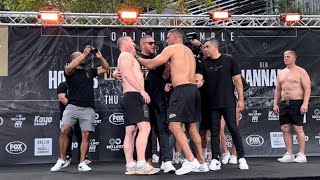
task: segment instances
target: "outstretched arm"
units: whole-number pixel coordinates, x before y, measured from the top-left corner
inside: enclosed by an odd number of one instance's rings
[[[68,75],[72,74],[75,68],[81,64],[81,63],[90,52],[91,50],[91,46],[87,45],[84,50],[82,54],[70,62],[65,68],[65,74]]]
[[[173,51],[173,47],[172,46],[168,46],[163,50],[161,54],[158,55],[154,58],[150,60],[151,59],[146,59],[139,57],[141,56],[136,55],[135,57],[141,65],[142,65],[150,69],[153,69],[165,63],[170,59],[173,54],[172,51]]]
[[[96,54],[96,57],[100,60],[101,64],[101,66],[97,68],[98,72],[98,75],[104,74],[106,71],[110,69],[108,62],[105,60],[100,51],[99,50]]]

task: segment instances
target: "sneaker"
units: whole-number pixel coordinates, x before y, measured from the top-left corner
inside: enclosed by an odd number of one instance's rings
[[[191,162],[190,162],[187,160],[185,160],[180,169],[176,170],[175,174],[178,175],[182,175],[187,174],[195,170],[196,169],[197,169],[201,166],[197,159],[196,158]]]
[[[164,162],[163,165],[163,169],[164,173],[175,172],[176,170],[177,169],[173,166],[171,161],[166,161],[168,162]],[[160,168],[161,170],[161,167]]]
[[[153,154],[152,157],[152,163],[159,163],[159,156],[155,154]]]
[[[305,154],[304,154],[300,152],[299,152],[294,160],[294,162],[302,163],[306,163],[307,162],[307,158],[306,158]]]
[[[238,163],[237,160],[237,156],[233,155],[232,154],[229,160],[229,164],[237,164]]]
[[[87,159],[85,159],[84,163],[87,165],[92,163],[93,162]]]
[[[221,162],[219,160],[213,159],[212,159],[209,165],[209,169],[213,171],[218,170],[222,169],[221,168]]]
[[[63,160],[59,158],[58,159],[56,163],[50,170],[53,172],[61,170],[63,167],[64,169],[64,165],[66,162],[66,160]]]
[[[208,164],[206,163],[202,163],[204,164],[200,164],[200,167],[196,169],[193,170],[193,172],[208,172],[209,171]]]
[[[71,162],[71,158],[67,158],[67,159],[64,164],[63,167],[64,168],[69,166]]]
[[[91,171],[92,169],[86,164],[84,163],[86,162],[82,162],[78,164],[78,171]]]
[[[162,161],[160,168],[161,171],[165,170],[164,169],[164,161]]]
[[[138,167],[135,165],[132,167],[130,167],[126,165],[126,170],[125,174],[128,175],[138,174],[137,173],[136,168]]]
[[[228,164],[229,160],[231,156],[229,151],[226,152],[228,153],[223,153],[221,157],[222,157],[221,160],[222,158],[221,163],[224,164]]]
[[[290,162],[294,162],[295,157],[294,156],[293,154],[289,154],[287,151],[283,156],[284,157],[280,158],[276,159],[280,162],[286,163]]]
[[[155,168],[148,163],[145,163],[145,165],[141,167],[136,167],[136,174],[141,174],[150,175],[158,173],[160,170],[159,168]]]
[[[245,170],[243,169],[249,169],[249,167],[247,163],[245,158],[240,158],[239,161],[239,169]]]

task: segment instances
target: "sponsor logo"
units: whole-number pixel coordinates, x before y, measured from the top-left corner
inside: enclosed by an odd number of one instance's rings
[[[96,126],[102,122],[102,120],[98,118],[100,117],[98,113],[96,113],[95,116],[95,121],[94,125]]]
[[[312,119],[319,120],[320,120],[320,110],[319,109],[315,109],[314,112],[313,116],[312,114]]]
[[[298,140],[297,135],[293,135],[292,140],[293,138],[293,144],[299,144]],[[306,134],[305,139],[305,141],[308,142],[309,140],[309,138]]]
[[[249,116],[252,116],[252,122],[258,122],[259,116],[261,116],[261,112],[260,114],[257,110],[252,110],[252,113],[248,113]]]
[[[76,149],[80,146],[79,145],[78,142],[72,142],[71,150]]]
[[[279,120],[279,116],[273,111],[269,111],[268,115],[268,119],[269,121],[272,120]]]
[[[226,135],[226,143],[227,147],[230,147],[228,148],[232,147],[232,136],[230,135]]]
[[[175,115],[177,114],[170,114],[169,117],[171,119],[177,116]]]
[[[281,132],[270,132],[270,137],[271,147],[274,148],[285,148],[285,145],[283,137],[283,133]]]
[[[119,96],[117,95],[105,95],[106,104],[113,105],[117,105],[119,102]]]
[[[4,118],[0,117],[0,127],[3,123],[3,119]]]
[[[122,142],[120,138],[112,138],[110,139],[109,140],[109,145],[106,146],[106,148],[112,151],[118,151],[122,149],[123,149],[123,145],[121,144]]]
[[[21,128],[22,126],[23,121],[27,120],[26,119],[26,117],[24,117],[20,114],[18,115],[16,115],[16,117],[11,118],[11,121],[14,121],[15,123],[14,127],[17,128]]]
[[[318,135],[314,136],[316,137],[314,138],[319,140],[318,144],[319,143],[320,145],[320,134],[319,132]]]
[[[35,138],[34,143],[34,156],[51,156],[52,154],[52,138]]]
[[[123,113],[114,113],[110,115],[109,118],[109,122],[114,125],[122,125],[124,124],[124,120]]]
[[[25,143],[18,141],[14,141],[9,143],[8,143],[5,148],[8,153],[13,154],[20,154],[24,153],[27,149],[27,145]]]
[[[101,143],[99,142],[94,139],[90,139],[89,153],[90,152],[96,152],[96,150],[97,146]]]
[[[258,135],[251,135],[246,138],[246,143],[250,146],[261,146],[264,142],[264,138],[262,136]]]
[[[43,126],[47,125],[47,124],[52,122],[52,117],[47,117],[35,116],[34,121],[34,126]]]

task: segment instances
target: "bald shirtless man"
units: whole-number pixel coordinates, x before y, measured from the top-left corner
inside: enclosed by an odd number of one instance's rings
[[[279,158],[278,161],[283,162],[293,162],[304,163],[308,161],[304,153],[305,149],[305,134],[303,128],[303,120],[304,116],[308,109],[308,105],[311,92],[311,87],[310,78],[306,70],[300,67],[295,64],[297,56],[295,52],[291,50],[284,51],[284,61],[286,68],[280,71],[277,78],[277,83],[274,96],[274,104],[273,111],[279,115],[280,123],[283,134],[286,147],[287,151],[282,158]],[[296,158],[293,154],[292,149],[292,137],[290,125],[293,124],[293,127],[297,135],[299,144],[299,152]],[[279,103],[280,99],[282,101]]]
[[[132,54],[136,55],[135,45],[132,39],[128,36],[124,36],[119,38],[117,43],[119,48],[121,52],[118,59],[118,64],[117,68],[122,72],[122,79],[123,95],[121,100],[123,109],[125,126],[124,151],[126,162],[126,170],[127,170],[125,174],[129,175],[134,174],[153,174],[157,173],[161,170],[153,167],[148,163],[146,163],[145,156],[145,152],[147,144],[148,137],[150,132],[150,127],[149,114],[147,104],[150,103],[150,98],[144,89],[144,80],[140,64],[136,60]],[[136,142],[137,162],[135,162],[133,158],[134,144]],[[136,140],[135,139],[138,127],[139,131]]]
[[[169,130],[172,132],[185,155],[187,160],[183,164],[181,168],[176,171],[177,176],[189,173],[193,171],[196,172],[205,172],[209,171],[208,167],[204,159],[201,146],[201,139],[196,127],[196,122],[200,121],[201,104],[200,95],[196,85],[196,76],[195,78],[196,62],[194,56],[191,50],[183,44],[183,33],[177,29],[171,29],[167,35],[167,42],[168,46],[157,56],[151,60],[147,60],[135,55],[135,57],[141,64],[150,69],[157,67],[169,61],[170,61],[171,72],[171,80],[174,89],[170,97],[168,111]],[[185,123],[186,127],[197,150],[198,158],[200,162],[194,157],[188,143],[187,138],[181,126],[181,123]]]

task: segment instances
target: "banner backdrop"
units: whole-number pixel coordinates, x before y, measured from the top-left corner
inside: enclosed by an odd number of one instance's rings
[[[72,28],[8,27],[8,76],[0,77],[0,164],[37,163],[55,162],[59,154],[59,109],[56,91],[60,82],[64,81],[63,68],[69,61],[70,54],[75,51],[83,51],[84,47],[88,44],[99,49],[105,58],[113,68],[102,77],[95,78],[96,131],[90,138],[89,158],[98,161],[105,161],[124,160],[123,152],[124,122],[120,103],[121,85],[111,77],[117,63],[117,58],[119,54],[116,43],[117,39],[124,35],[131,36],[136,43],[139,51],[139,38],[147,34],[152,35],[155,39],[160,52],[165,47],[166,36],[168,29],[131,28]],[[320,40],[319,30],[315,29],[191,29],[182,29],[185,33],[194,31],[198,33],[200,40],[210,37],[215,37],[220,41],[221,51],[232,55],[241,62],[242,74],[251,86],[246,93],[246,108],[242,113],[242,118],[239,126],[247,156],[278,156],[286,151],[277,115],[272,112],[274,90],[278,71],[284,67],[283,60],[283,52],[288,49],[295,50],[298,56],[297,64],[306,69],[312,79],[312,96],[310,100],[309,110],[305,119],[306,147],[306,155],[320,155],[320,106],[319,102],[320,86],[320,53],[317,44]],[[94,67],[99,66],[99,62],[91,54],[86,61],[88,66]],[[297,138],[293,133],[294,152],[298,152]],[[80,146],[75,140],[72,144],[75,154]],[[232,142],[231,136],[227,134],[227,143],[230,147]]]

